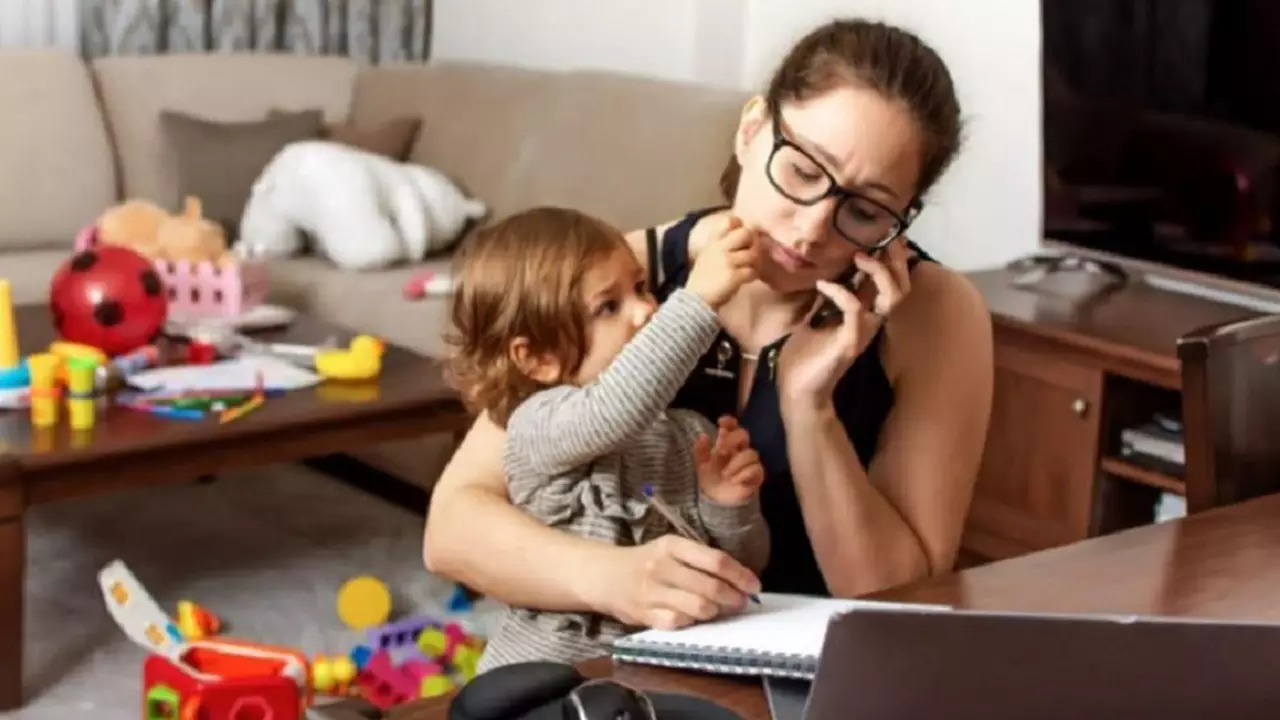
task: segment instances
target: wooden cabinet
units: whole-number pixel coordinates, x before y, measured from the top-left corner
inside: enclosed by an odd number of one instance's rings
[[[965,545],[970,551],[985,557],[1006,557],[1083,538],[1088,534],[1090,497],[1097,460],[1103,375],[1098,370],[1062,362],[1052,353],[1019,345],[1017,338],[1000,337],[995,350],[995,392],[988,441],[971,510],[970,530]]]
[[[1155,505],[1163,492],[1182,493],[1181,479],[1130,464],[1120,454],[1120,431],[1146,421],[1157,411],[1178,411],[1180,370],[1176,354],[1177,338],[1195,328],[1255,314],[1244,308],[1161,290],[1139,281],[1110,294],[1076,299],[1013,286],[1004,270],[970,275],[984,295],[993,318],[995,345],[995,394],[988,438],[965,533],[965,553],[988,559],[1000,559],[1054,547],[1154,520]]]

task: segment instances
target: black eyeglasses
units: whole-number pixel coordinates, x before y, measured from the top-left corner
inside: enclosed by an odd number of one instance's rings
[[[594,679],[579,685],[570,692],[566,702],[562,705],[564,720],[658,720],[652,702],[643,692],[614,680],[604,679]]]
[[[770,107],[773,130],[773,146],[766,167],[766,174],[774,188],[785,197],[800,205],[811,206],[830,197],[837,197],[837,206],[832,216],[835,229],[842,237],[867,251],[883,248],[906,231],[919,211],[919,204],[913,201],[904,217],[880,202],[857,192],[843,188],[825,167],[783,133],[780,115],[776,107]]]

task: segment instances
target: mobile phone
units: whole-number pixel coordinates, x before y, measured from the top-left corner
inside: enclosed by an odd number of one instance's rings
[[[842,318],[842,313],[839,308],[831,299],[824,296],[824,301],[810,319],[809,324],[811,328],[819,328],[833,322],[839,322]],[[855,265],[850,265],[850,267],[834,280],[834,283],[845,287],[855,294],[867,275]],[[872,252],[873,257],[878,256],[882,250],[878,249]]]

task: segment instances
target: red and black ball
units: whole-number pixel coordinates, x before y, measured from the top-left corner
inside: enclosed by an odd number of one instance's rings
[[[168,312],[168,299],[164,285],[151,260],[136,252],[122,247],[100,246],[76,253],[62,264],[52,279],[50,297],[53,325],[62,339],[95,347],[112,357],[124,354],[155,341],[163,330]]]

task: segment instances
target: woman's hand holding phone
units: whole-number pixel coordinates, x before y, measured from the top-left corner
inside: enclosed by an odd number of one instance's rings
[[[839,278],[844,284],[822,281],[816,286],[821,296],[807,322],[793,333],[779,354],[777,369],[779,388],[785,402],[811,400],[829,403],[836,382],[864,351],[885,319],[910,291],[910,281],[907,264],[911,252],[900,238],[892,242],[875,257],[860,250],[855,256],[853,266]],[[860,275],[871,279],[870,285],[862,280],[856,290],[848,288]],[[815,319],[824,305],[831,306],[822,322]]]

